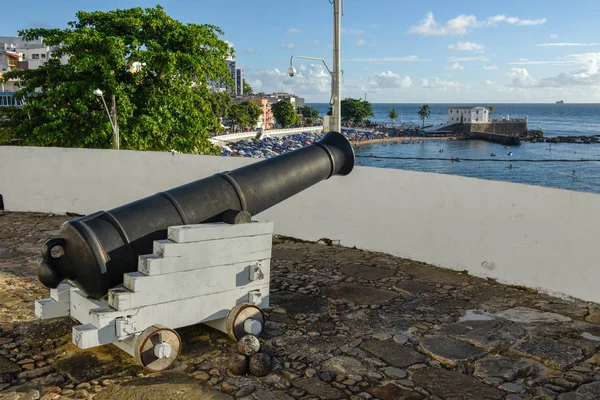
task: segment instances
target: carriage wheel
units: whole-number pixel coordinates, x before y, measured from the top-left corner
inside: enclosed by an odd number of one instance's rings
[[[171,367],[180,354],[182,345],[181,339],[177,332],[165,326],[159,324],[148,327],[137,339],[135,345],[135,358],[146,368],[154,372],[158,372],[163,371]]]
[[[257,305],[246,303],[239,304],[229,311],[226,320],[226,324],[227,334],[234,340],[239,340],[248,333],[258,337],[263,331],[265,323],[265,318],[261,309]]]

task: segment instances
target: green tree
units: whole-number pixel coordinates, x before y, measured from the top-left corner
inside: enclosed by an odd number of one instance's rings
[[[243,81],[243,91],[244,95],[250,95],[254,93],[252,87],[247,83],[245,79]]]
[[[491,118],[491,114],[495,111],[495,107],[493,105],[489,105],[491,106],[488,106],[488,113]]]
[[[251,128],[255,126],[259,117],[262,115],[262,108],[255,104],[249,101],[246,101],[241,103],[235,104],[230,108],[227,117],[228,121],[233,125],[233,128],[237,127],[244,128],[250,127]]]
[[[389,112],[389,117],[393,122],[395,125],[395,121],[398,117],[398,114],[395,109],[396,108],[392,108]]]
[[[231,100],[231,96],[226,92],[213,92],[208,97],[213,114],[219,120],[226,117],[228,112],[232,105]]]
[[[425,104],[419,109],[418,114],[420,118],[423,122],[423,128],[425,119],[429,118],[431,113],[431,111],[429,105]]]
[[[308,106],[305,106],[300,108],[300,113],[304,119],[305,123],[310,124],[314,123],[319,117],[319,113],[318,110],[312,107]]]
[[[23,108],[9,108],[5,111],[4,127],[12,138],[20,139],[24,145],[45,146],[107,148],[112,147],[112,129],[101,100],[93,94],[94,89],[101,89],[109,106],[115,96],[121,148],[140,150],[172,150],[195,153],[216,153],[217,149],[206,139],[217,122],[211,108],[209,88],[203,84],[207,79],[231,81],[225,61],[232,53],[227,43],[219,38],[223,33],[218,27],[211,25],[184,24],[168,16],[161,6],[154,8],[136,8],[103,12],[77,12],[75,21],[68,22],[68,29],[35,28],[19,31],[19,35],[27,41],[42,37],[45,45],[58,47],[46,64],[37,69],[13,71],[5,74],[5,79],[18,78],[24,87],[15,94],[18,100],[25,99]],[[59,59],[68,55],[68,62],[63,65]]]
[[[276,121],[281,127],[285,128],[299,123],[297,116],[293,105],[287,100],[281,100],[271,106],[273,115]]]
[[[341,101],[341,118],[343,122],[347,123],[358,124],[364,121],[367,117],[374,116],[371,103],[365,100],[350,98],[346,98]],[[328,115],[332,115],[331,107],[328,112]]]

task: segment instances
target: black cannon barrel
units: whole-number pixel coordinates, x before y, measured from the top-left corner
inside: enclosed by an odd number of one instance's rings
[[[253,216],[321,181],[336,175],[347,175],[352,171],[354,164],[354,154],[351,144],[341,133],[329,132],[321,140],[303,148],[268,159],[228,172],[221,173],[162,192],[108,211],[101,211],[65,222],[61,228],[59,237],[48,240],[42,247],[42,260],[38,268],[38,278],[48,288],[55,288],[65,279],[70,280],[91,297],[100,298],[107,294],[108,290],[122,283],[124,273],[136,271],[139,255],[152,253],[154,240],[166,239],[168,227],[219,221],[224,213],[230,210],[248,211]]]

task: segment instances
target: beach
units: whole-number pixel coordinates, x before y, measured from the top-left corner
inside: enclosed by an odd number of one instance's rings
[[[352,146],[361,146],[369,144],[379,144],[389,142],[402,142],[404,141],[412,143],[417,143],[420,141],[428,141],[428,142],[456,140],[456,137],[417,137],[404,136],[400,137],[396,137],[379,139],[372,139],[361,141],[355,141],[351,140]]]

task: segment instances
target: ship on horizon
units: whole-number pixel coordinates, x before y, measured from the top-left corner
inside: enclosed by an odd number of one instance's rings
[[[564,100],[558,100],[560,101],[556,101],[556,104],[564,104]]]

